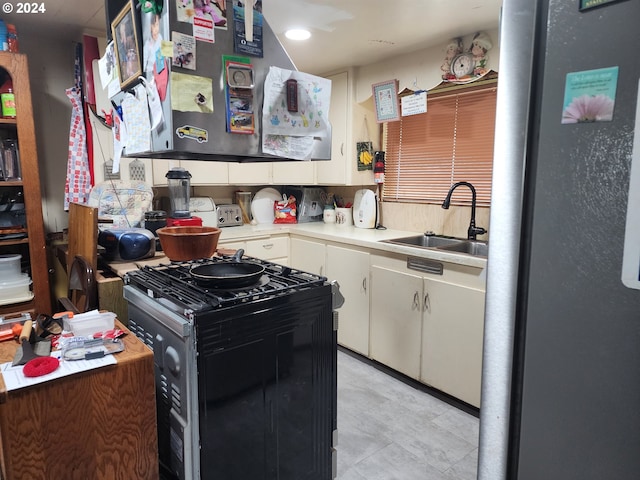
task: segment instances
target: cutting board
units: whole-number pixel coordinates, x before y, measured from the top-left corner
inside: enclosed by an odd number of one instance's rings
[[[69,206],[69,217],[67,259],[66,266],[67,272],[76,255],[82,255],[96,271],[97,265],[98,210],[98,209],[87,205],[72,203]]]

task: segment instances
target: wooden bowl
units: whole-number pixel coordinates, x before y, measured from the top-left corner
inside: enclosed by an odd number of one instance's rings
[[[171,227],[165,227],[155,230],[158,236],[164,253],[171,261],[185,261],[212,257],[216,251],[221,231],[218,227],[198,226],[175,226]]]

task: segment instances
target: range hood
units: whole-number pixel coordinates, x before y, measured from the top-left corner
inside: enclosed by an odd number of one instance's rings
[[[159,76],[156,70],[143,72],[148,80],[154,79],[157,88],[165,81],[167,86],[164,96],[160,95],[163,113],[163,123],[152,131],[150,151],[128,152],[124,148],[122,156],[132,158],[156,158],[236,162],[289,161],[293,158],[267,154],[262,151],[264,83],[271,67],[297,72],[295,65],[260,12],[254,10],[254,39],[262,36],[263,58],[234,52],[234,36],[238,28],[244,32],[244,24],[237,24],[234,28],[234,15],[232,6],[238,2],[227,1],[227,27],[214,29],[214,43],[196,39],[191,47],[194,52],[193,63],[179,68],[169,57],[165,57],[164,65],[168,71]],[[227,107],[228,103],[225,70],[230,57],[244,57],[250,63],[253,77],[252,99],[253,123],[253,133],[228,133]],[[184,11],[177,11],[182,2],[166,1],[160,19],[160,33],[163,40],[172,40],[175,49],[177,42],[194,35],[194,25],[185,19]],[[211,90],[203,93],[213,98],[204,100],[209,104],[187,111],[176,108],[176,99],[180,97],[184,100],[184,89],[192,79],[207,87],[211,83]],[[331,151],[330,125],[326,136],[313,138],[313,149],[310,160],[329,160]],[[154,14],[138,11],[142,33],[141,46],[151,37],[151,23]],[[150,55],[146,52],[143,64],[148,65]],[[201,131],[205,132],[205,138],[198,138]],[[162,51],[166,54],[166,41]],[[195,92],[194,97],[201,92]]]

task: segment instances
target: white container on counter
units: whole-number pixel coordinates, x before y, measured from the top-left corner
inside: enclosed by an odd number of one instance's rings
[[[64,318],[63,325],[64,330],[72,332],[76,336],[91,336],[98,332],[103,332],[114,329],[116,314],[112,312],[100,312],[96,310],[75,315],[70,318]]]
[[[344,226],[353,226],[353,215],[352,208],[336,207],[335,211],[336,213],[336,224]]]
[[[323,219],[324,223],[336,223],[336,211],[334,207],[332,206],[325,206],[323,212]]]

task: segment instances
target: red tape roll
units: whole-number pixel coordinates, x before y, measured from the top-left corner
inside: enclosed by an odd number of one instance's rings
[[[59,360],[56,358],[48,356],[44,357],[39,357],[31,360],[26,363],[23,368],[23,372],[26,377],[37,377],[45,375],[51,373],[57,369],[59,365]]]

